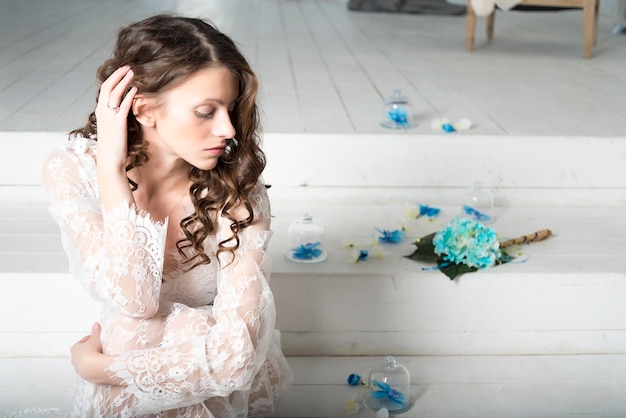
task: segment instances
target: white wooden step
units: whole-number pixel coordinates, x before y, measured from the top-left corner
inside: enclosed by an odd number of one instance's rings
[[[573,356],[471,356],[397,357],[409,370],[412,378],[411,409],[399,416],[419,418],[428,417],[537,418],[584,417],[623,417],[626,412],[622,390],[626,385],[626,355]],[[367,379],[369,371],[383,360],[378,357],[288,357],[294,372],[294,383],[277,409],[275,417],[293,418],[298,417],[347,417],[346,406],[351,398],[361,399],[369,388],[349,386],[346,382],[348,375],[355,372]],[[47,408],[60,407],[74,378],[68,358],[38,358],[8,359],[0,359],[2,378],[0,382],[0,413],[28,408]],[[374,417],[375,413],[362,404],[356,417]]]

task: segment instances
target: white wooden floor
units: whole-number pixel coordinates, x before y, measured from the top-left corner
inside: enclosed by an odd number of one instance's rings
[[[498,12],[493,43],[486,43],[483,19],[479,19],[474,53],[464,50],[465,17],[351,12],[343,0],[0,0],[0,131],[67,131],[81,125],[93,106],[95,95],[94,76],[97,66],[108,56],[118,26],[164,10],[211,19],[238,42],[261,79],[266,132],[375,133],[386,130],[380,126],[383,100],[399,88],[411,99],[417,127],[410,132],[432,134],[431,121],[436,118],[470,118],[475,125],[470,134],[600,136],[623,136],[626,125],[626,35],[615,35],[610,31],[620,19],[617,0],[601,0],[598,41],[591,59],[582,59],[581,11],[553,13]]]

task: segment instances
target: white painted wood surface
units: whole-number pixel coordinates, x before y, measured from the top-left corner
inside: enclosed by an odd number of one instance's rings
[[[506,223],[503,215],[494,226],[518,228],[525,231],[544,212],[541,222],[556,223],[559,233],[549,240],[524,248],[531,257],[524,264],[511,264],[461,277],[453,282],[438,272],[422,272],[420,264],[401,258],[410,247],[390,246],[387,258],[351,264],[339,244],[344,232],[353,236],[367,237],[384,206],[343,207],[338,202],[336,207],[324,205],[326,211],[316,210],[325,219],[334,213],[336,221],[326,221],[330,256],[323,264],[307,265],[292,263],[283,257],[287,221],[297,216],[300,208],[276,206],[275,237],[271,249],[274,265],[271,283],[275,294],[284,349],[294,367],[295,384],[276,416],[285,417],[341,417],[343,405],[356,391],[343,383],[350,372],[365,375],[386,354],[399,355],[410,367],[415,384],[416,407],[403,416],[466,417],[576,416],[582,413],[616,417],[625,412],[622,391],[626,379],[626,314],[623,302],[626,298],[625,263],[620,254],[626,247],[624,220],[619,209],[540,209],[517,216]],[[68,346],[87,332],[91,323],[97,319],[97,310],[70,276],[64,273],[18,271],[0,273],[0,404],[11,410],[27,406],[58,406],[73,378],[67,354]],[[35,235],[24,234],[22,249],[41,240]],[[600,241],[597,235],[587,236],[595,228],[608,236],[609,243]],[[40,205],[38,210],[31,206],[35,221],[46,206]],[[42,248],[61,260],[65,256],[59,251]],[[50,231],[50,219],[37,226]],[[365,409],[357,416],[374,416]],[[10,246],[3,247],[5,262]],[[29,225],[24,214],[20,224]]]
[[[532,418],[596,417],[607,418],[620,418],[624,416],[623,388],[626,384],[626,355],[597,355],[592,356],[414,357],[397,357],[411,372],[412,383],[411,400],[413,408],[400,416],[415,418]],[[297,381],[278,408],[275,417],[287,418],[306,417],[346,417],[345,407],[349,398],[362,396],[367,389],[351,387],[344,382],[351,372],[367,377],[369,370],[380,363],[380,357],[289,357]],[[74,377],[66,359],[27,359],[0,359],[0,371],[15,376],[10,385],[0,385],[0,404],[10,412],[23,407],[47,407],[59,405]],[[375,413],[362,406],[356,417],[375,418]]]
[[[626,279],[625,152],[623,139],[544,138],[545,152],[534,158],[529,150],[538,138],[418,137],[403,135],[333,139],[322,135],[267,135],[265,143],[269,161],[266,175],[273,204],[272,278],[283,345],[295,373],[295,382],[276,417],[341,417],[348,398],[360,390],[344,384],[349,372],[364,375],[387,354],[398,355],[411,370],[415,405],[406,417],[626,417]],[[97,316],[97,309],[69,275],[57,228],[47,212],[36,169],[51,148],[65,139],[59,134],[29,136],[37,146],[27,157],[0,156],[0,411],[60,405],[73,377],[67,347],[86,333]],[[527,261],[469,274],[452,282],[439,272],[421,271],[425,265],[402,258],[412,250],[410,239],[429,233],[459,212],[459,196],[478,174],[495,187],[499,203],[494,227],[505,238],[551,227],[556,236],[523,248]],[[387,246],[386,258],[353,264],[341,243],[345,237],[366,238],[376,234],[374,228],[395,229],[406,204],[439,204],[443,211],[438,222],[419,222],[404,244]],[[295,264],[283,258],[288,224],[307,210],[326,225],[327,261],[312,265]],[[3,134],[6,141],[23,141],[26,134]],[[472,155],[476,162],[458,171],[449,161],[462,165]],[[356,416],[373,417],[373,412],[364,409]],[[507,158],[507,164],[497,164],[498,157]]]
[[[626,137],[563,137],[452,135],[417,135],[405,132],[383,135],[297,134],[266,134],[262,140],[268,161],[264,177],[273,187],[274,198],[295,201],[306,199],[382,202],[426,199],[437,204],[456,204],[462,193],[478,180],[493,191],[498,207],[561,205],[590,206],[626,206]],[[0,198],[39,200],[45,198],[40,187],[41,164],[50,151],[67,140],[62,132],[0,132],[0,142],[9,152],[0,153]]]

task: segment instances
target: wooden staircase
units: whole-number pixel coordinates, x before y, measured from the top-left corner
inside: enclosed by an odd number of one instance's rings
[[[294,384],[277,410],[276,417],[344,417],[347,400],[364,395],[368,389],[346,385],[350,372],[364,376],[390,353],[411,370],[413,407],[401,417],[626,417],[626,257],[626,138],[491,137],[451,135],[415,136],[400,133],[388,135],[267,135],[264,144],[269,159],[265,177],[273,204],[272,285],[278,310],[277,328],[281,329],[283,348],[294,371]],[[0,155],[0,321],[0,413],[24,408],[60,406],[74,377],[68,354],[68,347],[87,332],[98,311],[67,272],[67,263],[56,226],[48,214],[38,177],[40,164],[51,148],[64,140],[61,134],[0,133],[0,142],[20,152]],[[419,222],[411,237],[428,234],[460,212],[459,198],[474,180],[481,180],[494,191],[497,204],[495,228],[501,236],[512,237],[550,227],[555,237],[521,248],[528,260],[464,275],[452,282],[440,272],[421,270],[425,265],[403,258],[412,251],[409,237],[401,244],[386,244],[387,257],[350,263],[350,251],[342,246],[344,238],[376,237],[375,228],[395,229],[407,204],[427,204],[443,208],[436,222]],[[308,211],[325,224],[328,259],[320,264],[297,264],[284,258],[289,223]],[[375,417],[363,405],[355,417]]]

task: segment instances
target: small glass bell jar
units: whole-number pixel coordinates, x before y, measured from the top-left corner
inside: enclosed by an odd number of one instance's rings
[[[292,261],[303,263],[313,263],[320,262],[326,259],[328,253],[323,249],[324,231],[323,224],[317,220],[309,213],[305,213],[302,217],[291,223],[288,230],[288,248],[286,252],[286,257]]]
[[[402,94],[401,90],[395,90],[391,96],[386,99],[383,108],[384,115],[381,124],[384,127],[392,129],[406,129],[416,126],[412,121],[411,107],[412,106],[408,98]]]
[[[468,216],[474,220],[487,224],[492,223],[494,214],[494,198],[492,193],[479,182],[475,182],[472,188],[465,193],[463,197],[463,209],[465,213],[465,216]]]
[[[365,404],[371,409],[377,411],[384,407],[388,410],[390,414],[398,414],[407,411],[411,407],[410,398],[410,375],[408,369],[397,361],[394,356],[389,355],[384,358],[384,362],[371,370],[368,381],[369,391],[364,398]]]

